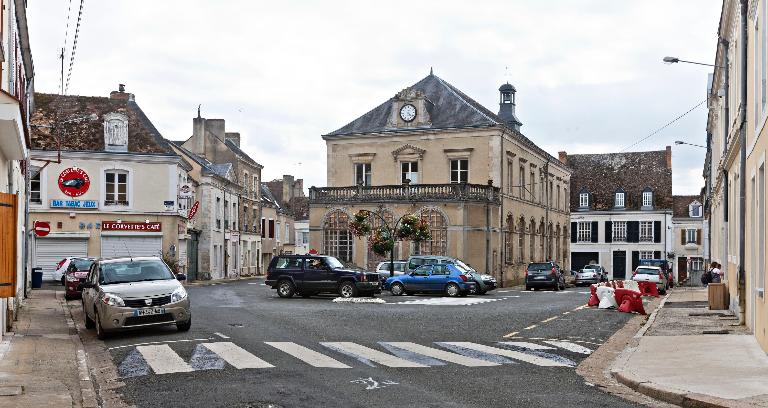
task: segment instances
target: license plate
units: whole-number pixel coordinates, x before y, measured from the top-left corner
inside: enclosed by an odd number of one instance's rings
[[[543,280],[547,278],[544,276],[537,276],[533,278],[537,280]]]
[[[165,312],[165,308],[145,308],[143,309],[139,309],[134,311],[134,316],[146,316],[151,315],[164,314]]]

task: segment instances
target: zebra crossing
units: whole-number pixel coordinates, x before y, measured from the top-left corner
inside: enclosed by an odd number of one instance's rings
[[[526,364],[549,368],[573,368],[578,364],[567,355],[583,356],[592,352],[589,348],[567,341],[545,341],[541,344],[530,341],[505,341],[488,344],[455,341],[447,342],[436,342],[427,345],[410,342],[379,342],[374,345],[365,345],[352,342],[320,342],[315,346],[302,345],[294,342],[263,342],[267,349],[284,353],[288,359],[267,352],[264,359],[230,341],[209,341],[195,344],[190,358],[186,360],[168,344],[137,345],[126,354],[117,368],[121,378],[211,370],[236,369],[276,369],[279,361],[283,362],[295,360],[297,367],[304,365],[327,369],[351,369],[355,366],[338,360],[343,356],[369,367],[381,367],[411,369],[423,369],[451,365],[475,368],[490,368]],[[173,343],[178,347],[181,343]]]

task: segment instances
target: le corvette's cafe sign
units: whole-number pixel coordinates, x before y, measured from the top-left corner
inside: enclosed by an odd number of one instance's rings
[[[103,221],[101,225],[102,231],[125,231],[148,232],[161,232],[161,222],[152,222],[148,223],[142,222],[125,222]]]

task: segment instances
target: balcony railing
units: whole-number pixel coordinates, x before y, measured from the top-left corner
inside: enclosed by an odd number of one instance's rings
[[[310,203],[317,204],[352,202],[392,202],[443,201],[486,202],[496,204],[500,204],[500,192],[498,187],[475,184],[421,184],[419,185],[393,185],[371,186],[333,187],[310,187],[309,192]]]

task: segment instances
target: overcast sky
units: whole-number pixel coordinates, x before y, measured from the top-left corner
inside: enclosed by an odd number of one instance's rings
[[[507,80],[517,88],[517,110],[524,134],[549,152],[589,153],[616,152],[639,140],[705,99],[708,67],[682,64],[666,65],[660,61],[666,55],[710,63],[714,60],[721,0],[630,0],[472,1],[295,1],[85,0],[68,94],[106,96],[122,82],[166,139],[183,140],[190,136],[197,105],[202,104],[202,117],[226,119],[227,131],[241,131],[243,149],[262,165],[265,181],[287,173],[305,179],[305,187],[326,185],[325,145],[320,136],[343,126],[428,74],[431,66],[438,75],[493,111],[498,111],[498,86]],[[28,16],[38,92],[59,92],[60,60],[56,57],[64,44],[69,0],[30,0]],[[705,145],[706,109],[704,104],[683,119],[630,150],[659,150],[672,144],[674,194],[697,194],[704,183],[701,175],[705,149],[674,145],[675,139]],[[71,0],[65,74],[69,65],[79,0]]]

